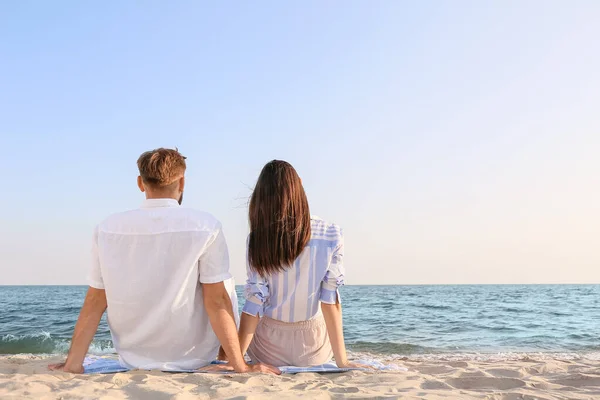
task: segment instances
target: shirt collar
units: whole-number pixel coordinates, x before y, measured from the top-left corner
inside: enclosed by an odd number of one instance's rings
[[[159,199],[146,199],[142,204],[141,208],[144,209],[152,208],[173,207],[179,207],[179,204],[177,200],[170,198],[161,198]]]

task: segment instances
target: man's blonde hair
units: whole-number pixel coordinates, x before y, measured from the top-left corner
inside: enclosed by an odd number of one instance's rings
[[[144,183],[152,187],[159,188],[164,188],[172,184],[184,176],[186,168],[186,158],[176,149],[157,148],[151,151],[144,152],[138,159],[137,163],[140,175]]]

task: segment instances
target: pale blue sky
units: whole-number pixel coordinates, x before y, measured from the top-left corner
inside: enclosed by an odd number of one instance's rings
[[[143,196],[136,189],[136,159],[141,152],[160,146],[177,147],[189,158],[185,204],[211,212],[223,222],[230,247],[232,270],[240,284],[244,278],[244,242],[247,230],[245,202],[263,164],[274,158],[290,160],[304,180],[312,212],[345,228],[348,283],[541,283],[600,282],[600,2],[594,1],[387,1],[218,2],[210,4],[194,1],[0,2],[0,161],[4,189],[0,204],[0,284],[69,284],[85,282],[92,227],[110,213],[139,206]]]

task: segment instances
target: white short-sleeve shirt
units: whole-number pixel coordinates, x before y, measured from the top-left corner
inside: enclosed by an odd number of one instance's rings
[[[107,317],[115,348],[123,365],[132,368],[169,370],[174,369],[194,369],[206,365],[216,358],[220,343],[212,329],[203,303],[201,283],[213,283],[224,282],[232,300],[234,315],[238,324],[237,301],[233,279],[229,271],[228,249],[219,221],[209,214],[180,206],[175,199],[150,199],[145,201],[140,209],[114,214],[98,225],[94,233],[93,248],[93,263],[89,279],[90,287],[105,289],[108,304]]]

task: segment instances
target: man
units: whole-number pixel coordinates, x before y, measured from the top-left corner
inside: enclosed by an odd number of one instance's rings
[[[138,187],[147,197],[140,209],[114,214],[98,225],[94,233],[93,248],[93,261],[89,281],[90,285],[74,331],[71,347],[65,363],[50,365],[51,369],[83,374],[83,362],[103,314],[107,310],[109,324],[115,348],[123,365],[130,368],[172,370],[202,368],[215,359],[221,343],[231,368],[238,372],[255,372],[280,373],[276,368],[265,365],[247,365],[241,352],[236,329],[237,311],[237,300],[229,268],[228,250],[219,221],[207,213],[180,207],[184,190],[186,159],[176,150],[161,148],[141,154],[138,160]]]

